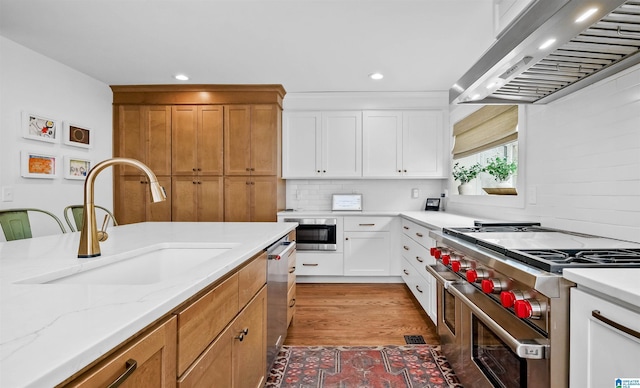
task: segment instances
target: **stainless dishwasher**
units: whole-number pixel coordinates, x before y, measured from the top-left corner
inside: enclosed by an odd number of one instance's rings
[[[287,298],[288,284],[288,267],[289,257],[296,252],[296,241],[289,241],[287,235],[267,248],[268,259],[267,280],[267,352],[266,360],[267,370],[267,376],[276,357],[286,337],[287,331],[287,316],[288,302]]]

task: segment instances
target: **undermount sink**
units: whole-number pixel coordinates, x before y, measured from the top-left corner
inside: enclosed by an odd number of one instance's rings
[[[109,257],[105,257],[61,271],[47,274],[21,281],[18,283],[35,284],[84,284],[107,285],[137,285],[158,283],[178,276],[201,264],[208,262],[238,245],[228,243],[226,244],[160,244]]]

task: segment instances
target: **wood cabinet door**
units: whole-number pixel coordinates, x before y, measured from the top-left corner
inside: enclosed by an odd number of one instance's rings
[[[320,168],[321,162],[321,112],[286,112],[284,115],[283,134],[282,138],[283,148],[282,156],[283,160],[283,178],[306,178],[320,176],[321,172]]]
[[[361,111],[341,111],[339,112],[323,112],[322,117],[322,169],[324,177],[358,177],[362,175],[362,126]]]
[[[172,180],[172,220],[175,221],[191,222],[196,221],[219,222],[224,221],[223,178],[214,176],[181,176],[175,175]]]
[[[151,199],[148,182],[145,180],[143,197],[145,198],[146,210],[146,221],[165,222],[171,221],[172,188],[171,184],[172,180],[171,176],[158,176],[158,183],[164,188],[166,195],[166,200],[164,201],[154,203]],[[140,203],[133,202],[130,206],[139,206]]]
[[[178,379],[178,388],[198,388],[202,387],[221,388],[228,388],[233,387],[233,347],[235,339],[232,327],[228,327],[203,353],[189,370]]]
[[[278,143],[279,139],[278,132],[278,121],[279,109],[274,105],[253,105],[251,108],[251,162],[250,166],[252,175],[277,175]]]
[[[249,175],[251,166],[251,105],[233,105],[224,107],[224,175]]]
[[[152,106],[122,105],[117,108],[117,127],[115,135],[116,139],[115,143],[114,156],[136,159],[144,163],[157,175],[171,175],[171,109],[167,106]],[[141,172],[134,167],[126,166],[117,166],[118,175],[137,175]]]
[[[246,176],[240,176],[234,177],[224,177],[224,194],[225,198],[224,203],[224,218],[225,222],[247,222],[251,221],[251,202],[250,177]]]
[[[406,111],[403,113],[402,144],[402,155],[403,175],[413,177],[432,177],[443,176],[443,134],[444,130],[443,123],[443,113],[440,111]]]
[[[175,175],[196,175],[198,163],[197,161],[198,157],[196,150],[198,145],[198,106],[176,106],[172,107],[172,173]]]
[[[274,176],[256,176],[251,178],[249,187],[251,191],[250,204],[250,208],[251,212],[250,221],[255,222],[277,222],[277,189],[278,179]]]
[[[234,387],[241,388],[254,388],[263,387],[265,381],[266,365],[266,314],[267,310],[266,287],[264,287],[247,306],[232,325],[237,338],[234,343],[233,355],[234,373]]]
[[[223,175],[223,153],[224,147],[223,142],[224,118],[224,110],[223,106],[215,105],[208,105],[206,106],[198,106],[197,113],[197,124],[198,128],[197,143],[197,167],[199,175]]]
[[[123,388],[167,388],[176,386],[176,318],[174,317],[164,323],[135,339],[132,343],[125,346],[64,387],[76,387],[80,388],[103,387],[109,386],[129,370],[134,368],[132,363],[135,363],[135,369],[119,386]]]
[[[402,176],[402,112],[398,111],[364,111],[363,116],[363,176],[368,177],[398,177]]]

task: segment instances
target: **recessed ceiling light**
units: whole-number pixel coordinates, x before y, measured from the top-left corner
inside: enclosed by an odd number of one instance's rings
[[[554,43],[556,42],[556,40],[555,38],[551,38],[543,43],[539,48],[539,50],[543,50],[549,47]]]
[[[373,73],[369,74],[369,77],[374,80],[380,80],[384,78],[384,75],[380,73],[376,72],[377,73]]]
[[[189,80],[189,77],[183,74],[178,74],[174,76],[174,78],[181,81],[185,81]]]
[[[591,8],[585,12],[575,20],[576,23],[580,23],[584,21],[594,14],[597,10],[598,12],[598,8]]]

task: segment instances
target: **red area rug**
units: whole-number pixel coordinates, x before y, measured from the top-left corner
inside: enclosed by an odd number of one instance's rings
[[[313,347],[285,346],[278,355],[266,383],[265,387],[272,388],[420,388],[461,388],[459,381],[446,359],[441,353],[439,346],[419,345],[402,345],[396,346],[330,347]]]

